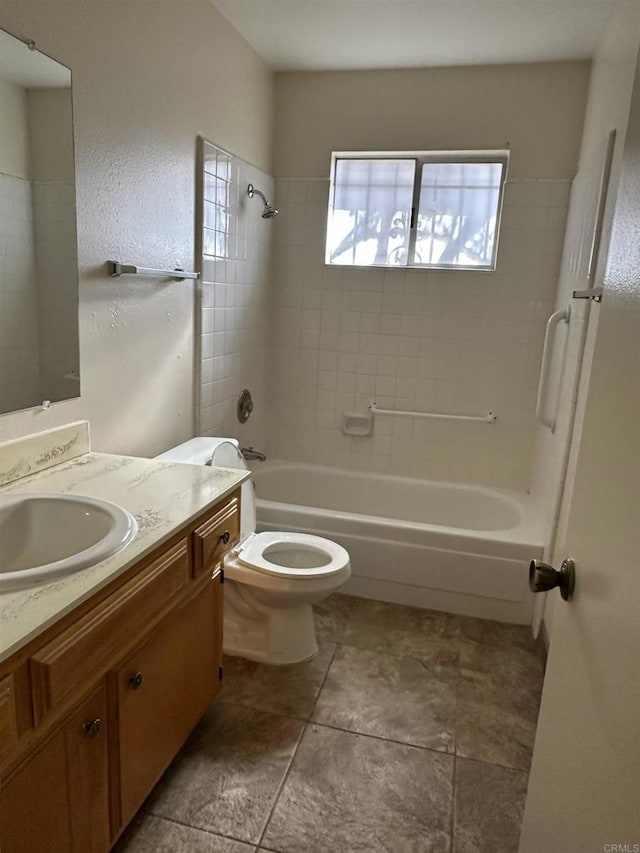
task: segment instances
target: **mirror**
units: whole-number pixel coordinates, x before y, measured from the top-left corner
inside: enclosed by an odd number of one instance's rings
[[[80,392],[78,326],[78,277],[71,86],[71,70],[0,29],[0,414],[79,396]]]

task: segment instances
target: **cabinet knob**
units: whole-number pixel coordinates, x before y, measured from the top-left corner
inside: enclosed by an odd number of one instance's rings
[[[230,534],[229,530],[225,530],[224,533],[220,535],[219,540],[221,542],[226,545],[230,540]]]
[[[101,728],[102,722],[100,718],[95,719],[90,721],[86,721],[83,726],[84,733],[87,737],[92,738],[96,737],[99,732]]]
[[[141,672],[137,672],[137,673],[129,678],[129,683],[132,689],[136,690],[141,686],[143,681],[143,677]]]

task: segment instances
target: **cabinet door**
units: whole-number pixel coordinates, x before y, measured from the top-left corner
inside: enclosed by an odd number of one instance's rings
[[[219,574],[202,586],[197,594],[178,610],[170,614],[152,635],[126,662],[116,673],[119,728],[120,806],[120,826],[127,824],[177,752],[219,688],[219,668],[221,656],[222,589]]]
[[[0,848],[3,853],[98,853],[105,853],[109,848],[108,751],[106,727],[106,690],[101,685],[69,718],[62,728],[2,786],[0,797]]]
[[[103,682],[98,690],[71,716],[64,729],[70,821],[72,840],[72,850],[76,853],[105,853],[110,845],[109,772],[106,687]]]

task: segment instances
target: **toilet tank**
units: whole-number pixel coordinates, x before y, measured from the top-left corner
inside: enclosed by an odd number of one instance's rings
[[[240,452],[238,440],[232,438],[218,437],[196,437],[157,456],[156,459],[191,464],[210,465],[214,467],[249,470],[246,461]],[[256,531],[256,512],[255,497],[253,481],[249,479],[241,485],[241,537]]]

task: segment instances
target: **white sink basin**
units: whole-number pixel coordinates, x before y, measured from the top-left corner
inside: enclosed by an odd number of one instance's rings
[[[138,526],[134,517],[126,510],[110,502],[82,496],[51,494],[18,494],[0,495],[0,591],[30,586],[35,583],[46,582],[97,564],[115,554],[129,543],[137,533]]]

